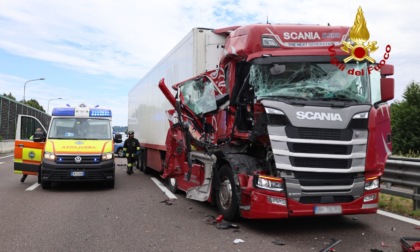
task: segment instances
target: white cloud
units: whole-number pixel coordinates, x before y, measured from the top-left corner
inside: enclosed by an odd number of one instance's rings
[[[57,95],[54,89],[60,88],[61,92],[70,96],[72,100],[84,102],[91,100],[99,103],[105,99],[121,117],[126,117],[126,104],[127,94],[131,87],[179,41],[194,27],[204,27],[215,28],[252,23],[265,23],[267,19],[272,23],[326,24],[352,26],[358,6],[362,6],[370,33],[370,40],[378,41],[380,48],[373,56],[380,60],[387,44],[392,46],[391,56],[388,63],[395,65],[396,97],[401,97],[405,87],[411,80],[420,81],[419,63],[420,53],[416,48],[419,41],[417,33],[420,29],[420,16],[417,12],[420,8],[420,1],[403,0],[396,2],[358,1],[325,1],[238,0],[234,1],[210,0],[197,1],[193,0],[116,1],[89,0],[60,1],[50,0],[1,0],[0,7],[0,50],[13,55],[40,60],[70,71],[97,76],[107,76],[121,81],[113,86],[110,94],[103,93],[100,97],[95,97],[95,90],[86,96],[75,90],[76,86],[61,86],[48,80],[38,85],[47,88],[40,99],[41,106]],[[14,94],[21,94],[22,85],[25,81],[27,73],[19,77],[0,75],[0,88],[6,87],[3,83],[10,81],[6,88]],[[98,83],[91,83],[93,88],[104,88]],[[114,99],[124,101],[114,102]]]

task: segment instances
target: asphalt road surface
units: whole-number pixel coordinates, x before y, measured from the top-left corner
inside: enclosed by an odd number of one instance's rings
[[[125,159],[116,158],[116,183],[114,189],[109,189],[100,184],[54,184],[50,190],[44,190],[38,185],[36,176],[29,176],[24,183],[20,183],[20,176],[13,173],[13,154],[0,154],[0,251],[186,251],[317,251],[321,251],[334,241],[341,241],[334,247],[336,251],[370,251],[375,248],[379,251],[401,251],[400,238],[405,236],[420,237],[420,221],[410,220],[406,222],[379,214],[346,216],[328,216],[312,218],[300,218],[277,220],[241,220],[221,229],[210,221],[218,216],[216,208],[210,204],[187,200],[184,193],[176,194],[177,199],[170,200],[154,181],[161,181],[158,174],[146,175],[137,170],[130,176],[126,174]]]

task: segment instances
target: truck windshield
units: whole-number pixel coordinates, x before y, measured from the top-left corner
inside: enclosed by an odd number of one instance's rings
[[[79,118],[54,118],[52,121],[48,137],[50,139],[72,139],[95,140],[108,140],[112,139],[110,125],[110,121],[105,119]]]
[[[368,71],[368,64],[364,62],[342,64],[341,68],[328,62],[278,62],[270,62],[270,64],[252,64],[250,67],[249,80],[249,84],[253,86],[257,98],[272,97],[279,97],[285,99],[294,99],[324,101],[339,101],[357,103],[371,103],[372,99],[372,91],[376,96],[377,90],[371,91],[371,86],[379,89],[379,84],[370,82],[379,82],[378,72],[374,73],[375,77],[371,77]]]

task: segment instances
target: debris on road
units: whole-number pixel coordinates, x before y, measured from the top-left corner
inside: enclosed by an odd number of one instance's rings
[[[420,252],[420,238],[418,237],[401,237],[400,242],[401,240],[401,245],[404,252]],[[412,244],[411,244],[408,242],[416,242]]]
[[[340,243],[341,243],[342,240],[339,240],[331,239],[332,241],[332,243],[328,246],[327,247],[320,250],[320,252],[328,252],[335,251],[335,248],[334,247]]]
[[[165,203],[167,205],[172,205],[173,204],[173,200],[169,199],[167,199],[160,202],[161,203]]]
[[[238,238],[233,241],[235,244],[244,243],[245,241],[241,239]]]
[[[279,240],[275,240],[271,242],[274,243],[276,245],[285,245],[285,243],[283,241]]]
[[[229,222],[223,221],[220,223],[216,223],[216,225],[215,225],[217,229],[227,229],[232,228],[237,229],[240,227],[237,225]]]

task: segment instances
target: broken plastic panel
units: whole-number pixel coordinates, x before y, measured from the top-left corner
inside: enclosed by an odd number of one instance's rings
[[[369,74],[367,63],[353,63],[343,64],[341,68],[328,62],[319,63],[309,62],[294,62],[290,63],[254,64],[250,66],[250,73],[249,84],[253,86],[256,98],[267,97],[296,98],[307,100],[321,100],[325,101],[332,100],[336,101],[339,100],[360,103],[371,103],[377,100],[380,95],[379,84],[379,72],[373,71]]]

